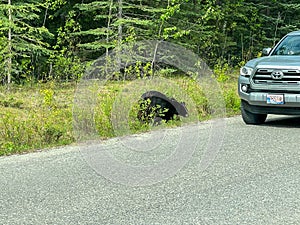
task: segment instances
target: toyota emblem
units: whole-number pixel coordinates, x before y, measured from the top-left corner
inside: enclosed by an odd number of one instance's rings
[[[272,79],[279,80],[283,78],[284,74],[281,70],[274,70],[271,74]]]

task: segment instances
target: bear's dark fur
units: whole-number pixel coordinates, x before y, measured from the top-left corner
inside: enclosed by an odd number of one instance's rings
[[[141,109],[138,114],[138,118],[141,120],[145,120],[145,121],[149,122],[149,120],[154,119],[154,122],[159,122],[162,120],[168,121],[173,119],[175,115],[187,117],[188,115],[187,110],[184,103],[180,103],[178,102],[173,98],[169,98],[163,94],[159,92],[155,91],[150,91],[143,94],[141,104],[140,102]]]

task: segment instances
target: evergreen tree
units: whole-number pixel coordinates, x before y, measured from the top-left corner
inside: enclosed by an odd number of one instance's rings
[[[46,54],[49,53],[47,49],[48,45],[44,40],[45,37],[49,38],[51,35],[45,27],[41,26],[40,21],[41,10],[44,5],[38,2],[11,1],[5,2],[2,0],[0,4],[0,20],[1,26],[0,30],[1,34],[1,55],[3,55],[2,68],[1,72],[7,83],[9,83],[13,80],[17,82],[24,78],[30,69],[34,71],[34,64],[42,54]]]
[[[266,0],[262,1],[254,0],[245,0],[245,6],[248,7],[256,8],[258,12],[259,18],[257,22],[261,24],[261,29],[256,29],[255,32],[257,33],[261,33],[262,41],[265,46],[272,46],[278,41],[286,34],[291,31],[295,30],[300,29],[300,5],[299,1],[293,0],[280,0],[282,1],[274,0]]]
[[[76,6],[80,11],[80,16],[79,20],[82,28],[82,30],[73,34],[81,37],[81,42],[79,46],[84,49],[91,51],[104,51],[115,47],[123,42],[128,42],[136,40],[151,39],[166,39],[180,35],[174,23],[172,25],[168,24],[171,17],[173,17],[180,8],[180,5],[177,0],[159,1],[125,1],[119,0],[117,1],[110,0],[106,1],[90,1],[89,3],[79,4]],[[89,20],[89,24],[85,23]]]

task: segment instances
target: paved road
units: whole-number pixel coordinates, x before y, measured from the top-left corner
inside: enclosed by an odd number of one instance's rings
[[[100,176],[98,171],[91,167],[82,153],[77,146],[37,153],[0,158],[0,224],[148,224],[275,224],[300,224],[300,117],[272,117],[264,126],[247,126],[243,124],[240,117],[227,118],[223,145],[210,166],[205,170],[201,169],[201,159],[203,155],[201,142],[197,147],[188,163],[173,176],[160,182],[146,186],[130,186],[113,182],[107,177]],[[210,123],[202,123],[200,131],[200,135],[204,142],[209,131]],[[135,163],[136,158],[122,153],[118,156],[120,160]],[[145,136],[141,135],[133,137],[124,138],[123,142],[138,141]],[[113,141],[109,141],[104,145],[114,151],[119,149]],[[168,151],[168,147],[162,147],[163,152]],[[190,140],[185,145],[188,150]],[[150,163],[156,160],[152,159],[145,163]],[[158,151],[156,155],[163,158],[163,154],[159,155]],[[138,155],[143,151],[135,151]],[[187,129],[192,132],[194,128]]]

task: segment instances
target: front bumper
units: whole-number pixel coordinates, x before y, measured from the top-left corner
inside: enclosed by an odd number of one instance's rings
[[[259,90],[251,90],[247,92],[242,91],[241,87],[246,84],[250,87],[249,78],[244,77],[240,76],[238,84],[238,90],[240,98],[243,100],[243,105],[244,109],[250,112],[260,114],[272,114],[295,115],[300,115],[300,91],[291,93],[282,91],[266,90],[261,91]],[[271,105],[267,103],[267,96],[268,92],[274,94],[279,93],[284,95],[284,105]]]

